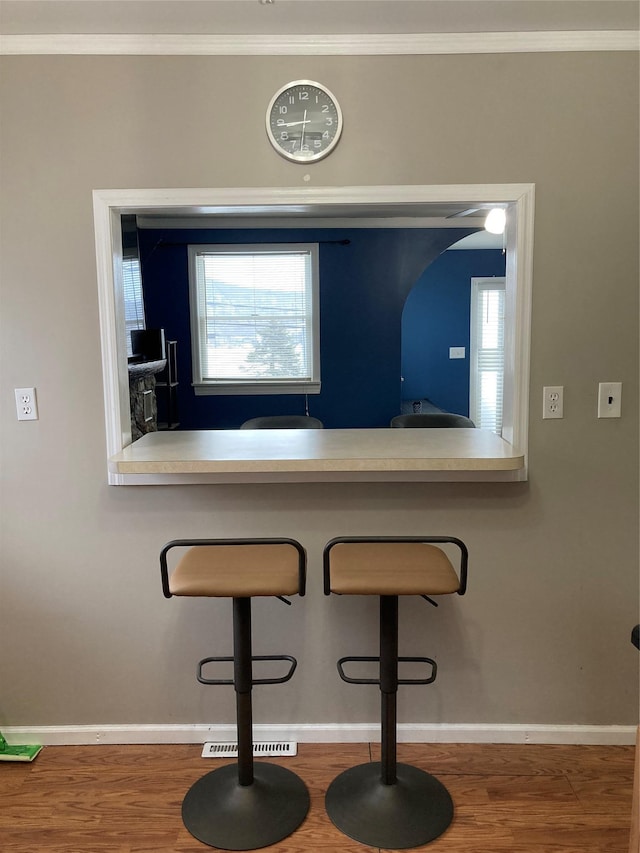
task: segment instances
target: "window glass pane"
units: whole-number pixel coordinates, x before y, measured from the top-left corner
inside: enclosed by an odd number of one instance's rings
[[[470,415],[478,428],[489,429],[501,435],[504,374],[504,332],[505,288],[504,279],[472,280],[471,338]]]
[[[282,251],[268,248],[241,250],[220,246],[218,250],[197,251],[195,259],[199,367],[199,377],[194,374],[194,382],[217,382],[256,383],[272,381],[311,381],[314,377],[312,257],[311,248]]]
[[[131,337],[131,330],[145,329],[145,323],[140,263],[138,258],[124,258],[123,263],[123,277],[125,318],[127,353],[130,358],[132,354]]]

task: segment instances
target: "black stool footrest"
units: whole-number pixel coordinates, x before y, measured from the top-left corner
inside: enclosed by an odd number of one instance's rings
[[[252,662],[259,661],[288,661],[291,665],[286,675],[279,678],[264,678],[252,680],[252,685],[277,684],[285,683],[291,679],[297,666],[297,661],[294,657],[287,655],[273,655],[269,656],[252,656]],[[206,685],[234,685],[234,679],[213,679],[205,678],[202,674],[202,669],[205,664],[213,662],[234,662],[233,656],[225,656],[223,657],[208,657],[202,660],[198,663],[197,674],[197,681]]]
[[[354,662],[379,662],[381,658],[374,656],[356,656],[354,657],[344,657],[338,660],[337,667],[340,678],[347,683],[358,684],[380,685],[380,679],[353,678],[344,674],[343,663]],[[432,670],[430,677],[423,679],[398,679],[398,685],[423,685],[432,683],[435,681],[437,673],[437,665],[434,659],[423,657],[397,657],[398,662],[423,663],[430,665]]]

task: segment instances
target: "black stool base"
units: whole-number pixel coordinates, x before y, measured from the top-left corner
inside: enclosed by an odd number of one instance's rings
[[[404,849],[423,845],[437,838],[448,828],[453,818],[453,803],[447,789],[434,777],[411,765],[397,764],[397,783],[384,786],[381,781],[381,764],[377,762],[360,765],[349,769],[334,779],[327,791],[325,803],[327,813],[337,828],[346,835],[363,844],[386,849]]]
[[[205,775],[192,786],[185,796],[182,807],[183,822],[190,833],[200,841],[211,846],[228,850],[252,850],[274,844],[291,834],[305,820],[309,807],[309,793],[301,779],[291,771],[276,764],[254,763],[254,783],[248,786],[239,786],[237,764],[227,765]]]

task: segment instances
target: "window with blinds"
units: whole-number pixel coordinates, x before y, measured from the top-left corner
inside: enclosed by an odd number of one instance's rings
[[[124,257],[122,264],[125,320],[127,353],[130,358],[132,356],[131,331],[145,328],[145,322],[142,283],[139,258],[135,257],[128,258]]]
[[[470,416],[477,427],[490,430],[500,435],[502,430],[503,389],[504,379],[504,327],[505,305],[505,278],[472,278],[471,283],[470,362]]]
[[[196,394],[264,393],[319,393],[318,244],[261,244],[256,246],[238,245],[189,246],[189,257],[193,383]]]

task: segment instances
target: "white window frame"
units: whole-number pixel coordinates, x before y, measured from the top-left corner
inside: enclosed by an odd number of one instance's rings
[[[106,467],[109,485],[125,485],[138,475],[119,474],[108,460],[131,445],[128,372],[127,368],[121,262],[122,255],[121,216],[127,214],[182,217],[211,215],[215,222],[236,228],[239,216],[258,218],[260,227],[275,227],[283,218],[310,226],[327,223],[327,217],[345,226],[355,225],[366,210],[367,227],[426,227],[420,216],[427,216],[432,206],[454,203],[490,206],[500,204],[507,208],[506,251],[505,387],[502,438],[525,457],[525,466],[514,479],[527,480],[529,405],[529,371],[533,269],[535,184],[517,184],[484,184],[311,187],[259,187],[120,189],[94,189],[93,194],[98,290],[104,386],[106,440]],[[478,480],[495,480],[500,472],[478,473]],[[152,483],[165,482],[162,475],[139,475]],[[300,212],[317,212],[319,222],[300,216]],[[439,227],[451,227],[456,219],[443,219]]]
[[[504,291],[505,313],[506,315],[506,277],[471,277],[470,319],[470,338],[469,415],[479,429],[483,427],[480,414],[480,393],[481,383],[480,378],[481,370],[479,366],[479,331],[477,322],[480,293],[486,291]],[[502,345],[502,380],[501,385],[502,397],[499,408],[500,412],[498,427],[495,431],[498,435],[502,435],[504,399],[505,345],[504,329],[503,328]]]
[[[319,266],[319,248],[317,243],[265,244],[196,244],[188,246],[192,358],[192,383],[195,395],[217,395],[320,394],[320,379]],[[206,310],[205,299],[198,280],[197,259],[204,254],[281,254],[285,253],[306,254],[309,258],[307,288],[308,292],[307,305],[309,309],[306,316],[307,332],[310,341],[308,355],[310,374],[308,378],[260,379],[254,377],[244,381],[235,379],[207,378],[204,373],[201,355],[201,335],[206,333]]]

